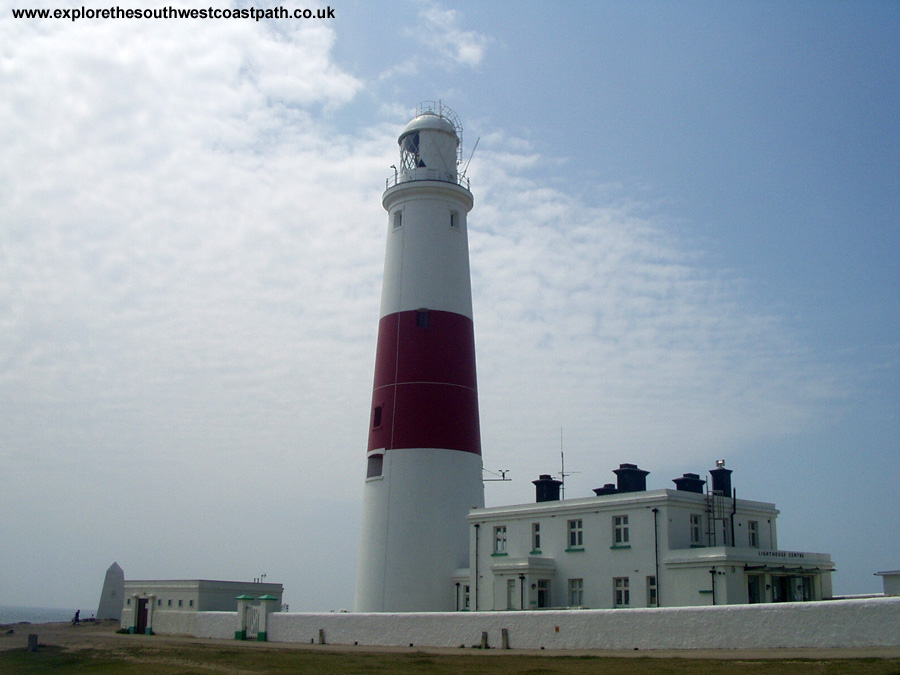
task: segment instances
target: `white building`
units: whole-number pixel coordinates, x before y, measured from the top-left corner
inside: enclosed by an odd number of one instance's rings
[[[828,554],[783,550],[778,547],[776,521],[779,512],[774,504],[733,498],[729,470],[720,465],[712,473],[712,490],[704,491],[704,482],[694,473],[675,480],[676,489],[645,490],[646,471],[625,463],[617,470],[618,484],[598,488],[594,497],[559,501],[559,482],[546,475],[536,482],[538,503],[478,509],[470,511],[470,568],[457,570],[453,578],[458,610],[507,610],[558,608],[668,607],[830,599],[832,562]]]
[[[900,595],[900,570],[895,570],[891,571],[885,571],[877,572],[876,575],[882,577],[884,590],[884,595],[889,596],[894,595],[892,596]]]
[[[270,600],[276,608],[280,608],[283,596],[283,585],[278,583],[202,580],[125,580],[124,585],[124,605],[121,617],[121,626],[133,633],[152,633],[156,624],[163,624],[166,628],[158,632],[191,632],[171,630],[171,626],[183,625],[190,626],[190,619],[198,612],[237,612],[239,597],[251,599],[257,604],[262,600]]]

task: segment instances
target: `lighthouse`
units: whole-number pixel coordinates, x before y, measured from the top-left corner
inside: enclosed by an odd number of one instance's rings
[[[355,607],[360,612],[452,611],[457,608],[452,576],[457,569],[468,567],[469,537],[466,515],[472,508],[484,505],[471,291],[466,218],[474,203],[467,179],[459,174],[462,129],[454,112],[439,102],[423,103],[399,136],[400,164],[388,179],[382,202],[387,214],[387,239],[372,400],[370,415]]]

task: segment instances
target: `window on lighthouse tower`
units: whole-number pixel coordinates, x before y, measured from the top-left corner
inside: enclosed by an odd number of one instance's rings
[[[367,478],[373,478],[381,476],[383,472],[383,454],[372,454],[367,459]]]
[[[383,405],[379,405],[374,407],[373,412],[373,421],[372,428],[377,430],[382,427]]]

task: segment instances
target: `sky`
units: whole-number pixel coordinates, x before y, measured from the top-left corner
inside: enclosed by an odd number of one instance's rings
[[[484,464],[513,480],[485,483],[487,505],[532,502],[538,474],[559,474],[565,451],[566,497],[590,496],[625,461],[649,470],[648,489],[670,488],[685,471],[704,474],[725,458],[739,497],[777,504],[780,549],[831,553],[836,594],[879,592],[878,571],[900,569],[900,227],[900,4],[893,2],[440,2],[436,0],[333,1],[334,18],[318,20],[14,20],[9,0],[0,4],[0,604],[96,609],[106,568],[117,561],[129,579],[201,578],[280,581],[292,612],[351,608],[387,219],[379,200],[399,155],[396,138],[421,101],[440,100],[459,115],[475,206],[468,219]],[[106,5],[56,0],[27,5],[56,8]]]

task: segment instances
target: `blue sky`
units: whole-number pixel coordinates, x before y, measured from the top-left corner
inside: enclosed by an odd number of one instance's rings
[[[877,571],[900,566],[900,544],[885,525],[900,516],[900,277],[900,133],[900,7],[895,3],[446,3],[440,2],[335,3],[335,20],[309,22],[149,21],[39,22],[0,17],[0,443],[6,488],[0,496],[0,604],[94,607],[106,567],[117,560],[129,578],[253,578],[263,573],[284,584],[292,610],[350,607],[386,222],[379,198],[397,155],[396,137],[421,100],[442,99],[462,118],[465,158],[480,139],[469,169],[476,204],[469,221],[484,458],[487,469],[510,469],[511,483],[487,483],[488,504],[531,501],[536,474],[558,471],[562,427],[571,496],[590,495],[622,461],[649,469],[648,488],[663,488],[685,471],[704,473],[725,457],[740,496],[778,504],[781,548],[832,553],[838,593],[879,591]]]

